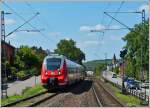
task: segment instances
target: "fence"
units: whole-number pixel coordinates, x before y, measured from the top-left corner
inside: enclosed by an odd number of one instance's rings
[[[127,90],[127,94],[128,93],[139,98],[140,99],[146,102],[146,104],[149,104],[149,96],[147,95],[143,92],[139,92],[138,90],[132,89],[125,89]],[[119,85],[108,80],[103,77],[104,80],[110,83],[114,86],[120,89],[121,89],[123,88]]]

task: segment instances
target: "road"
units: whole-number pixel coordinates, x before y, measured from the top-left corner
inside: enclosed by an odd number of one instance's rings
[[[35,86],[35,76],[32,77],[26,80],[22,81],[17,81],[10,83],[8,83],[7,95],[10,96],[16,94],[21,94],[24,88],[25,89],[27,87],[31,87]],[[36,79],[36,84],[39,84],[40,82],[40,76],[37,76]]]
[[[108,71],[103,71],[103,77],[112,82],[121,86],[122,86],[122,79],[120,77],[114,78],[112,78],[112,74],[114,74],[114,72]],[[138,90],[138,92],[142,92],[145,93],[145,89],[143,87],[142,90]],[[146,89],[146,95],[150,96],[149,95],[149,89]],[[126,83],[125,81],[125,85],[126,87]]]

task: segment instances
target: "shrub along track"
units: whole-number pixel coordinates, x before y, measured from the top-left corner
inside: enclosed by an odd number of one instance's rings
[[[98,80],[94,79],[93,85],[93,89],[94,88],[96,93],[97,93],[98,98],[101,104],[101,106],[106,107],[121,107],[126,106],[118,100],[109,90],[105,87],[104,86],[100,80]]]

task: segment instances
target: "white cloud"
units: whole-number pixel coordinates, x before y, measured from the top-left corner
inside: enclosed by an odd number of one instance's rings
[[[87,32],[89,31],[90,33],[90,30],[101,30],[105,29],[105,26],[100,24],[98,24],[94,26],[82,26],[80,27],[80,31]]]
[[[15,24],[17,22],[13,19],[10,19],[6,18],[5,20],[5,24],[8,25]]]
[[[139,11],[142,11],[144,9],[146,13],[149,13],[150,12],[149,8],[149,4],[144,4],[139,7]]]

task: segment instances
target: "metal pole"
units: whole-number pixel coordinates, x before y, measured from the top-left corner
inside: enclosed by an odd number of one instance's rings
[[[2,60],[4,61],[2,61],[4,64],[4,71],[2,69],[2,74],[4,72],[4,76],[2,76],[2,98],[4,98],[4,92],[6,97],[7,97],[7,79],[6,66],[6,53],[5,40],[5,28],[4,15],[4,11],[1,11],[1,37],[3,44],[4,42],[2,50],[3,54],[2,55]]]
[[[143,70],[143,45],[142,42],[141,42],[141,72],[142,72],[142,81],[144,82],[144,70]],[[145,22],[145,10],[144,9],[142,10],[142,25],[144,26],[144,22]],[[146,99],[146,87],[144,92],[145,92],[145,99]],[[141,35],[143,35],[143,33]],[[143,41],[141,40],[141,41]]]
[[[125,94],[126,94],[126,89],[124,83],[124,57],[123,59],[123,65],[122,63],[123,67],[123,71],[122,82],[122,93]]]
[[[35,76],[35,87],[36,85],[36,74]]]
[[[142,78],[141,77],[142,81],[144,81],[144,72],[143,72],[143,45],[141,41],[141,74],[142,74]],[[144,22],[145,22],[145,10],[142,10],[142,25],[144,25]],[[140,35],[143,36],[143,34]],[[142,40],[141,40],[142,41]]]
[[[107,57],[107,53],[105,53],[105,64],[107,67],[107,60],[106,62]]]

